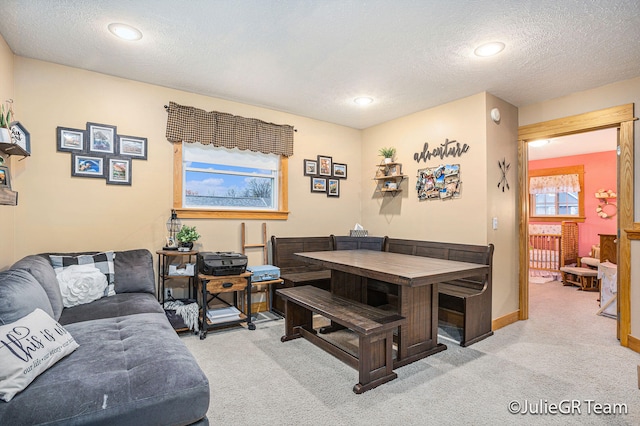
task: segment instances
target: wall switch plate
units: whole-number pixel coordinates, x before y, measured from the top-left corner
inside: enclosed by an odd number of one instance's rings
[[[498,219],[497,217],[493,217],[492,222],[492,226],[493,230],[497,230],[498,228]]]

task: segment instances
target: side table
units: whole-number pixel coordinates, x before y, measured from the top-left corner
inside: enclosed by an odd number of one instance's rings
[[[157,250],[156,252],[158,256],[158,287],[159,289],[158,300],[163,306],[165,301],[165,282],[169,279],[188,279],[188,297],[191,298],[192,292],[195,287],[195,283],[194,283],[197,272],[197,257],[198,251],[190,251],[184,252],[176,250]],[[194,264],[194,273],[190,275],[186,275],[170,274],[169,269],[173,259],[186,256],[188,263]],[[192,261],[194,256],[196,256],[196,261]]]
[[[246,322],[249,330],[255,330],[255,325],[252,321],[251,308],[251,271],[236,275],[221,276],[207,275],[198,273],[197,287],[197,291],[201,293],[201,317],[200,340],[205,339],[209,328],[235,324],[243,322]],[[218,321],[212,323],[207,317],[208,306],[210,302],[216,299],[228,306],[238,309],[238,297],[237,292],[244,291],[247,296],[247,303],[244,311],[227,319],[223,317]],[[219,297],[219,294],[233,292],[233,305]]]

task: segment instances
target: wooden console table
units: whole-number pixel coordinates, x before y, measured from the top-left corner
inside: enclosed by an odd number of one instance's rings
[[[331,293],[366,304],[367,279],[376,280],[398,286],[398,314],[407,319],[406,323],[398,327],[397,354],[393,367],[400,367],[446,349],[445,345],[437,342],[438,320],[438,294],[437,283],[476,276],[490,273],[490,266],[463,262],[386,252],[367,250],[340,250],[336,251],[307,252],[294,254],[301,260],[332,270]]]

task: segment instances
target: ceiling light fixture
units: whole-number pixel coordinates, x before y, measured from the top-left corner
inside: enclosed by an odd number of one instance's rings
[[[544,140],[536,140],[529,143],[528,145],[532,147],[541,147],[551,142],[550,140],[546,139]]]
[[[354,102],[359,105],[364,106],[373,103],[373,99],[374,98],[362,96],[364,97],[358,97],[354,99]]]
[[[119,23],[112,23],[108,25],[109,31],[116,36],[121,39],[129,41],[136,41],[142,39],[142,34],[140,30],[131,26],[125,24]]]
[[[474,52],[477,56],[486,57],[495,55],[500,52],[505,48],[505,44],[501,42],[491,42],[482,45],[476,48]]]

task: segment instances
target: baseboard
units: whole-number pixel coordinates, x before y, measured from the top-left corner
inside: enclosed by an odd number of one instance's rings
[[[640,339],[631,335],[628,335],[627,343],[628,343],[627,347],[632,350],[636,352],[640,353]]]
[[[513,312],[498,318],[492,320],[492,330],[494,331],[516,322],[519,320],[519,310]]]

